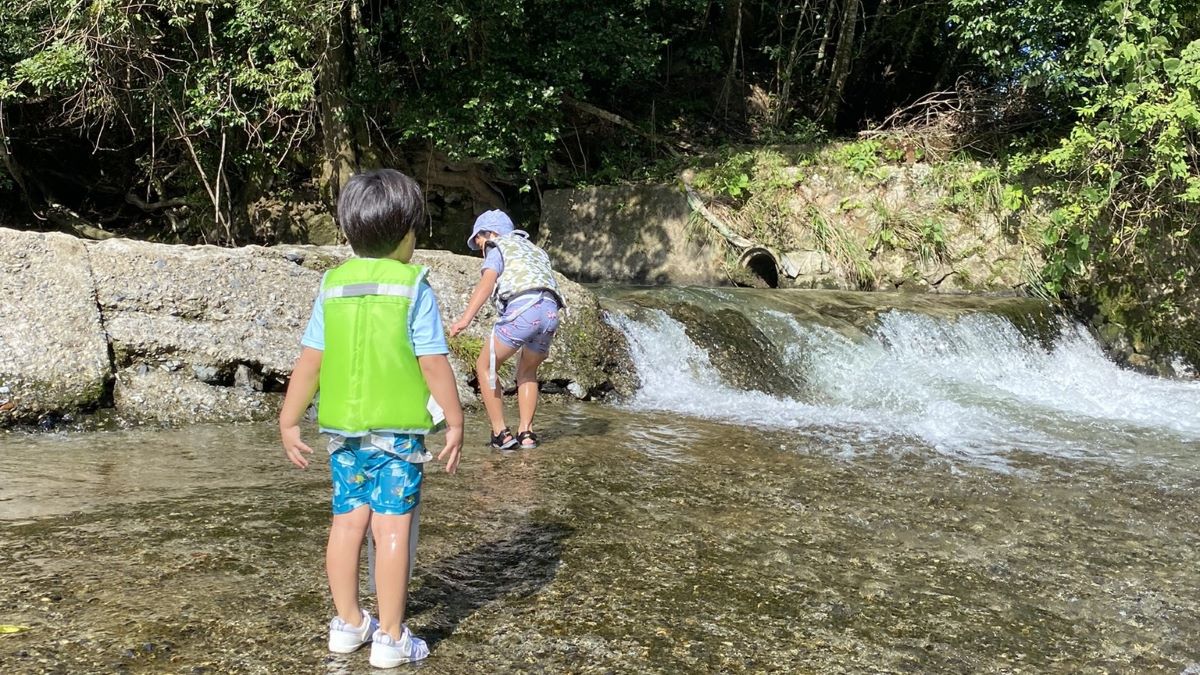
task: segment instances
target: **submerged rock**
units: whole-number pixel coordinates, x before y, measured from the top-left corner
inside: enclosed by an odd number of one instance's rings
[[[803,390],[801,375],[782,361],[779,353],[770,340],[750,318],[731,308],[705,309],[691,303],[682,303],[668,308],[671,316],[683,324],[688,336],[708,353],[714,365],[726,382],[739,389],[760,391],[775,396],[796,395]]]
[[[348,247],[220,247],[166,245],[121,239],[88,243],[63,235],[0,230],[0,263],[4,270],[5,297],[0,312],[0,425],[35,421],[44,416],[113,404],[124,422],[188,423],[203,420],[245,420],[274,416],[324,271],[352,255]],[[560,278],[569,307],[552,354],[541,372],[544,378],[592,396],[614,389],[629,390],[632,384],[623,337],[603,322],[598,302],[589,290]],[[461,313],[479,276],[479,260],[448,253],[419,251],[413,261],[427,266],[447,326]],[[474,361],[495,316],[487,307],[468,332],[453,341],[452,360],[462,398],[471,401]]]

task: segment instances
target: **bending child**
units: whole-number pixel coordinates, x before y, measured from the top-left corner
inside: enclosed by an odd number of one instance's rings
[[[329,622],[329,651],[349,654],[371,641],[370,664],[384,669],[427,657],[429,648],[404,625],[409,578],[415,549],[424,464],[433,460],[425,448],[424,436],[436,429],[435,416],[445,415],[446,441],[437,458],[454,474],[460,458],[463,418],[437,304],[422,267],[408,263],[414,251],[416,226],[424,221],[423,199],[415,181],[395,170],[381,170],[355,176],[342,189],[338,204],[338,222],[357,256],[324,274],[279,418],[282,444],[290,462],[303,469],[313,450],[302,441],[299,422],[319,387],[318,421],[322,432],[332,435],[328,447],[333,486],[332,519],[326,554],[326,572],[337,615]],[[369,526],[377,548],[376,581],[379,621],[374,620],[358,601],[360,549]]]
[[[527,232],[515,229],[510,218],[500,210],[490,210],[478,216],[467,242],[470,249],[481,251],[484,257],[480,279],[462,316],[452,324],[450,334],[455,337],[466,329],[489,298],[493,299],[499,317],[489,339],[485,340],[476,367],[481,396],[491,425],[491,448],[510,449],[517,445],[526,449],[538,447],[538,439],[532,427],[539,393],[538,368],[548,356],[551,343],[559,324],[559,312],[564,306],[547,253],[529,241]],[[518,432],[514,437],[504,419],[502,392],[496,373],[498,367],[519,351],[521,355],[516,369],[519,415]]]

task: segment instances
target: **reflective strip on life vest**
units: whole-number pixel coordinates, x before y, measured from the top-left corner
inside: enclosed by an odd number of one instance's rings
[[[394,284],[361,283],[335,287],[327,289],[322,292],[322,301],[332,298],[355,297],[372,295],[393,296],[414,299],[416,291],[415,286],[398,285]]]

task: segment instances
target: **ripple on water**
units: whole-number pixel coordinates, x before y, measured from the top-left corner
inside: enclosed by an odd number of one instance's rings
[[[1085,463],[1041,453],[1024,453],[1011,474],[948,459],[918,442],[896,448],[833,428],[812,436],[595,405],[546,403],[539,418],[546,444],[535,451],[502,456],[471,446],[458,477],[430,470],[422,511],[422,538],[410,601],[411,626],[435,644],[426,672],[1009,672],[1183,672],[1194,666],[1200,623],[1199,485],[1195,473],[1141,464]],[[0,519],[0,601],[5,621],[30,626],[29,632],[0,637],[0,672],[62,671],[367,672],[366,653],[331,659],[323,645],[329,607],[322,569],[328,505],[327,470],[319,463],[303,473],[284,463],[267,425],[138,432],[31,441],[64,464],[101,462],[90,455],[113,453],[112,480],[77,472],[66,479],[37,474],[9,488],[23,468],[30,439],[0,437],[0,488],[30,505]],[[193,456],[139,476],[135,468],[185,445]],[[483,438],[485,431],[474,418],[467,438]],[[142,490],[124,491],[114,487],[139,479]]]

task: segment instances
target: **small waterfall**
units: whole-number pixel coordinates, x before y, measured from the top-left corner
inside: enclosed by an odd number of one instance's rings
[[[878,313],[872,324],[859,332],[841,331],[798,317],[791,306],[741,302],[741,310],[774,347],[773,363],[784,363],[790,380],[802,383],[798,390],[758,391],[732,386],[713,361],[718,357],[689,337],[689,324],[673,317],[669,301],[652,308],[627,306],[610,313],[612,322],[627,335],[643,386],[627,404],[638,409],[668,411],[744,425],[799,430],[834,441],[878,442],[885,438],[889,447],[927,446],[943,454],[1003,468],[1014,450],[1058,456],[1158,461],[1176,459],[1196,460],[1200,446],[1200,383],[1165,380],[1123,370],[1107,359],[1092,337],[1079,326],[1061,323],[1056,339],[1042,340],[1026,335],[1008,318],[984,312],[969,312],[947,317],[892,309]]]

